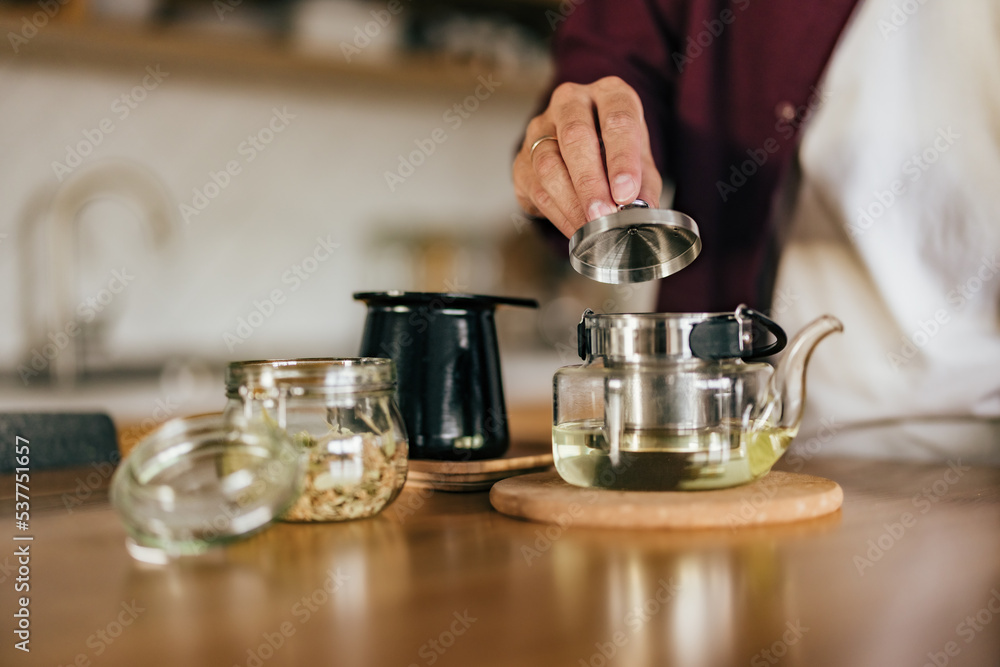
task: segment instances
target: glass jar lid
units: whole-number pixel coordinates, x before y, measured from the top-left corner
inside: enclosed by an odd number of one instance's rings
[[[345,393],[394,390],[396,385],[395,363],[391,359],[368,357],[352,358],[320,358],[240,361],[229,364],[226,371],[226,395],[230,398],[239,398],[245,392],[251,395],[276,395],[283,390],[290,395]]]
[[[298,497],[304,475],[305,460],[284,431],[261,423],[249,423],[238,418],[224,419],[220,414],[201,417],[172,420],[144,439],[134,448],[117,469],[112,480],[110,497],[129,533],[128,548],[133,557],[147,562],[164,563],[174,557],[201,554],[213,546],[244,537],[265,527],[287,510]]]

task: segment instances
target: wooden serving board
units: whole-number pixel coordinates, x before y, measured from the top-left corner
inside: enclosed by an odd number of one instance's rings
[[[471,461],[448,461],[414,460],[409,461],[407,484],[456,492],[468,492],[488,490],[498,481],[509,477],[547,470],[553,465],[553,457],[550,444],[519,444],[511,447],[505,456],[500,458]]]
[[[828,479],[795,473],[775,471],[750,484],[721,490],[650,492],[620,491],[577,487],[564,482],[555,471],[520,476],[495,483],[490,494],[491,505],[503,514],[545,523],[569,523],[575,526],[609,528],[658,528],[675,529],[734,528],[784,523],[813,518],[836,512],[842,504],[843,492],[838,484]]]

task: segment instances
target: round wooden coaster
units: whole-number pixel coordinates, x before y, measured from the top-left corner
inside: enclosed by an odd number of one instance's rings
[[[843,502],[843,489],[835,482],[824,478],[775,470],[751,484],[725,489],[705,491],[637,492],[575,487],[563,481],[555,470],[509,478],[496,483],[489,494],[493,508],[506,515],[547,523],[570,524],[574,526],[620,528],[677,528],[682,529],[755,526],[790,522],[822,516],[837,511]]]
[[[553,456],[550,444],[546,443],[540,446],[533,443],[515,443],[502,458],[468,461],[409,460],[407,484],[455,492],[474,492],[488,490],[498,480],[530,472],[544,471],[553,465]]]

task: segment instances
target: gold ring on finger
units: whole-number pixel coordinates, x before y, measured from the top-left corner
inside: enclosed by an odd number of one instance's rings
[[[531,146],[529,153],[529,160],[533,160],[533,155],[537,147],[544,142],[549,140],[559,143],[555,136],[549,135],[545,135],[534,142]]]

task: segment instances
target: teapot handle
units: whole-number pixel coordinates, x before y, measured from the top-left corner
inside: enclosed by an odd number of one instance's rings
[[[787,337],[783,329],[775,322],[759,312],[741,304],[734,313],[713,317],[694,326],[691,331],[688,344],[695,357],[710,360],[739,358],[745,360],[758,360],[775,354],[783,350],[787,342]],[[758,346],[754,331],[760,328],[772,335],[774,339],[770,344]]]

